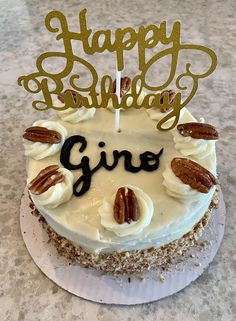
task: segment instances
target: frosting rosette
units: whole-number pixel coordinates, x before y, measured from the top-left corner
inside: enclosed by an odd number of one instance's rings
[[[63,203],[69,201],[72,196],[73,192],[73,174],[68,170],[64,168],[59,168],[58,171],[64,175],[64,177],[63,181],[52,186],[47,190],[44,192],[40,194],[36,194],[29,192],[33,202],[38,209],[42,209],[44,207],[51,208],[51,209],[57,207]],[[29,181],[28,184],[30,183]]]
[[[150,197],[142,190],[136,186],[130,185],[125,185],[125,187],[132,189],[137,199],[140,211],[140,218],[136,221],[132,221],[129,223],[118,224],[115,219],[113,213],[113,207],[115,199],[115,194],[108,198],[104,198],[102,205],[99,207],[98,211],[101,218],[101,225],[106,229],[114,233],[120,237],[124,237],[130,235],[136,235],[142,232],[144,228],[148,226],[152,220],[154,209],[153,203]]]
[[[60,150],[64,143],[67,133],[67,131],[64,126],[55,121],[45,120],[40,120],[35,122],[34,122],[32,126],[35,127],[43,127],[57,132],[61,135],[61,139],[59,143],[52,144],[39,142],[25,141],[24,144],[25,152],[25,156],[31,157],[32,158],[36,160],[40,160],[49,156],[51,156],[55,154]]]
[[[86,108],[82,106],[81,107],[75,108],[66,108],[68,109],[58,111],[58,115],[63,121],[75,124],[81,122],[85,121],[89,119],[93,118],[96,112],[96,108]],[[57,100],[53,104],[57,107],[63,107],[64,105],[61,101]]]
[[[175,146],[176,149],[180,151],[182,155],[187,156],[191,156],[200,160],[215,154],[215,141],[213,140],[198,139],[190,137],[186,137],[180,134],[176,127],[175,129],[174,129],[170,132],[172,133]]]
[[[192,188],[187,184],[184,184],[174,173],[169,165],[167,165],[163,173],[163,184],[166,188],[167,194],[175,198],[182,200],[182,201],[193,202],[197,201],[204,197],[202,193]],[[214,189],[216,188],[211,188]]]

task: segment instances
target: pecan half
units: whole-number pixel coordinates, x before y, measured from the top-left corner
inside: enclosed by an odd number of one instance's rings
[[[164,102],[164,96],[167,95],[168,97],[169,104],[171,104],[173,101],[176,94],[173,90],[165,90],[161,92],[160,99],[160,104],[163,105]],[[169,109],[164,106],[163,106],[160,109],[160,110],[162,113],[166,113]]]
[[[115,200],[113,208],[114,216],[115,219],[118,224],[123,224],[124,222],[131,223],[131,221],[137,221],[140,217],[140,211],[137,199],[133,190],[129,188],[125,187],[120,187],[122,188],[119,188],[116,194]]]
[[[171,166],[172,170],[177,177],[185,184],[186,184],[202,193],[208,193],[211,187],[214,185],[218,184],[218,182],[214,175],[205,168],[203,167],[199,164],[189,159],[185,158],[174,158],[171,162]]]
[[[23,134],[23,138],[33,142],[38,142],[52,144],[56,144],[60,143],[62,138],[60,133],[54,130],[50,130],[44,127],[36,126],[32,127],[31,127],[25,130],[25,133]]]
[[[219,135],[216,129],[212,125],[204,123],[192,122],[188,123],[180,124],[177,126],[177,129],[182,136],[186,137],[190,136],[190,137],[198,139],[213,140],[217,140],[219,137]]]
[[[62,93],[65,94],[68,92],[70,92],[74,101],[77,104],[78,103],[77,109],[78,108],[82,107],[82,102],[79,103],[79,99],[78,94],[75,90],[69,89],[66,90]],[[63,103],[65,102],[64,97],[62,95],[58,95],[58,99]]]
[[[126,76],[127,77],[122,77],[121,80],[120,90],[120,94],[121,98],[123,96],[130,90],[132,81],[131,82],[131,78],[130,78]],[[116,81],[113,81],[112,88],[112,93],[116,93]]]
[[[33,194],[38,195],[42,194],[50,188],[58,183],[62,182],[65,178],[65,177],[62,173],[58,171],[59,167],[58,165],[50,165],[39,172],[37,176],[30,182],[28,187],[30,192]]]

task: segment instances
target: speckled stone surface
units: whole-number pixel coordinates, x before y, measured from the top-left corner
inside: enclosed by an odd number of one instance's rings
[[[235,42],[236,32],[236,1],[228,1],[133,1],[60,1],[12,0],[8,1],[1,0],[0,25],[0,67],[1,127],[0,136],[1,140],[0,181],[1,188],[0,237],[0,321],[72,320],[91,321],[140,321],[168,320],[177,321],[230,321],[236,319],[236,273],[236,218],[235,214],[236,202],[235,192],[236,178],[235,160],[236,122],[235,94],[236,72],[235,56],[236,48]],[[43,275],[35,265],[29,255],[22,240],[19,223],[19,210],[21,195],[24,188],[26,175],[21,136],[24,129],[37,119],[47,117],[46,113],[42,115],[32,109],[31,104],[32,97],[21,88],[18,88],[16,80],[19,76],[33,71],[35,58],[44,51],[49,51],[51,47],[51,36],[44,28],[43,22],[45,14],[53,9],[59,9],[66,13],[74,25],[77,21],[76,13],[85,6],[89,9],[89,25],[95,29],[107,27],[117,28],[130,25],[137,28],[140,24],[157,23],[165,19],[170,23],[176,20],[182,20],[182,41],[203,44],[215,50],[219,61],[217,69],[211,77],[202,81],[197,94],[191,103],[191,110],[197,117],[207,113],[205,117],[220,130],[221,138],[218,144],[218,170],[227,208],[226,231],[222,246],[214,261],[200,278],[180,293],[155,303],[129,307],[109,306],[92,303],[74,296],[59,288]],[[107,72],[112,68],[112,63],[99,65],[102,71]],[[135,53],[129,53],[129,66],[134,66]]]

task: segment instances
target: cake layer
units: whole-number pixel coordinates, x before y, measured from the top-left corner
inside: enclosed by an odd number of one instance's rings
[[[168,180],[168,170],[171,160],[175,157],[183,157],[180,148],[176,149],[174,139],[176,135],[175,131],[160,132],[156,128],[156,121],[150,119],[148,113],[144,110],[128,110],[121,113],[121,132],[117,133],[114,129],[114,114],[106,109],[96,110],[95,117],[77,124],[66,122],[56,116],[52,119],[67,129],[66,138],[75,135],[79,135],[85,138],[87,145],[83,152],[79,151],[81,145],[77,143],[73,147],[70,157],[70,164],[80,164],[82,157],[88,156],[91,170],[100,162],[100,153],[105,150],[108,165],[113,163],[113,150],[121,151],[126,150],[132,153],[132,165],[140,166],[140,154],[147,151],[157,154],[164,148],[163,153],[160,157],[160,165],[156,170],[149,172],[141,170],[135,174],[124,169],[124,157],[120,158],[117,165],[113,170],[109,171],[102,167],[92,175],[90,188],[82,195],[78,197],[73,195],[69,201],[53,208],[43,205],[39,198],[31,195],[34,204],[54,231],[88,252],[97,253],[103,252],[107,253],[146,249],[153,247],[158,248],[178,239],[191,230],[195,224],[199,222],[209,207],[215,188],[211,188],[208,194],[199,193],[182,183],[176,176],[171,184]],[[145,212],[140,221],[122,224],[117,230],[112,212],[115,194],[119,187],[129,185],[140,191],[140,199]],[[28,166],[28,183],[35,177],[39,171],[49,165],[56,164],[62,165],[60,161],[60,150],[54,155],[38,160],[29,157]],[[207,150],[208,155],[197,159],[190,155],[187,157],[196,161],[215,175],[216,169],[215,145]],[[196,121],[194,117],[185,109],[181,113],[180,123]],[[81,169],[71,170],[74,177],[74,184],[82,174]],[[190,142],[192,150],[195,144]],[[99,142],[106,143],[99,146]]]

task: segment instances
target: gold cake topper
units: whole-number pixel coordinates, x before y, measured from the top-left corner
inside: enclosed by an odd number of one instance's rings
[[[49,109],[62,110],[69,108],[78,108],[80,104],[87,108],[103,108],[107,107],[108,101],[111,100],[115,109],[124,108],[151,108],[154,106],[159,109],[164,105],[171,111],[158,122],[157,128],[161,130],[168,130],[175,127],[179,119],[181,109],[189,103],[195,94],[198,88],[198,80],[208,76],[215,70],[217,63],[217,58],[214,52],[210,49],[201,45],[189,44],[182,44],[180,41],[180,22],[174,22],[171,33],[167,36],[166,21],[161,22],[159,26],[153,24],[146,26],[140,26],[138,31],[130,27],[116,29],[112,40],[112,31],[108,29],[95,31],[92,35],[92,29],[87,28],[86,15],[86,8],[79,13],[80,32],[73,32],[69,30],[67,20],[63,13],[59,11],[53,11],[47,14],[45,21],[45,25],[48,31],[57,34],[55,39],[63,41],[63,51],[47,52],[42,54],[37,58],[36,63],[37,71],[25,76],[21,76],[18,80],[18,84],[24,87],[26,91],[35,94],[41,93],[43,100],[35,100],[32,104],[33,108],[40,111]],[[91,56],[95,53],[102,53],[106,50],[111,53],[115,53],[118,71],[124,71],[124,55],[125,51],[132,50],[136,45],[138,50],[138,68],[140,73],[134,76],[131,86],[131,92],[123,96],[120,101],[115,93],[112,92],[112,79],[110,75],[104,75],[100,81],[100,89],[98,93],[96,90],[99,81],[98,74],[94,66],[74,52],[72,45],[72,41],[81,41],[84,53]],[[169,101],[167,95],[164,95],[164,100],[161,104],[161,91],[168,87],[173,81],[176,75],[177,64],[179,55],[182,50],[193,50],[202,52],[208,55],[211,61],[209,68],[203,73],[196,74],[190,70],[191,64],[186,62],[186,71],[175,78],[175,87],[181,91],[188,88],[180,84],[184,77],[189,77],[192,82],[192,87],[188,97],[184,100],[181,99],[181,92],[177,92],[172,102]],[[171,56],[171,64],[168,78],[164,83],[159,86],[150,85],[146,81],[148,71],[157,61],[166,56]],[[83,65],[91,76],[91,83],[86,87],[82,87],[75,84],[80,78],[79,74],[71,74],[73,68],[75,63]],[[49,58],[64,58],[66,67],[58,72],[48,73],[43,65]],[[63,80],[68,78],[70,85],[77,93],[78,99],[74,100],[70,92],[63,93]],[[156,53],[148,60],[145,54],[147,49],[155,48],[159,44],[169,47]],[[59,95],[63,97],[64,103],[63,107],[53,106],[53,95]],[[143,88],[152,92],[145,95],[141,104],[137,102]],[[172,118],[174,119],[170,126],[163,128],[162,125]],[[56,21],[60,25],[56,27],[52,26],[52,20]],[[54,89],[49,88],[49,81],[54,84]],[[127,104],[127,99],[129,99],[129,107]],[[97,99],[99,95],[101,99]],[[87,93],[87,96],[82,94]]]

